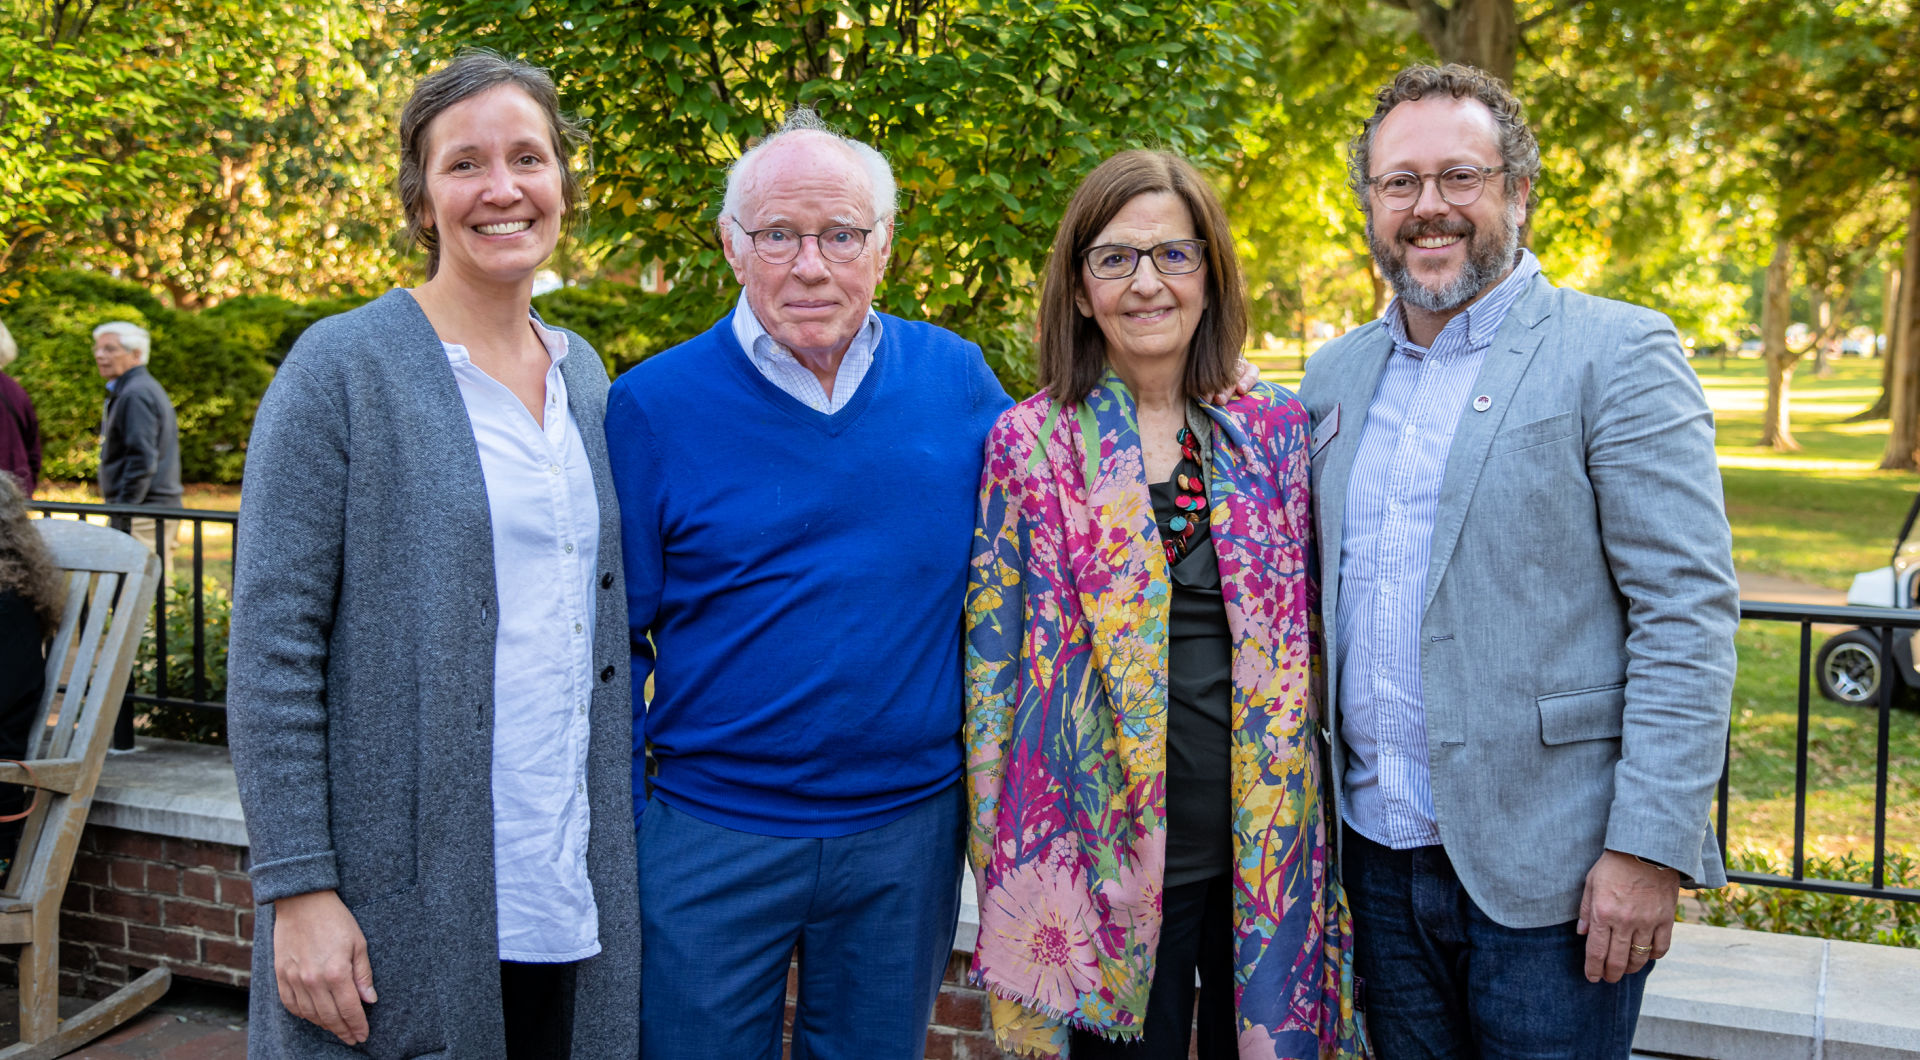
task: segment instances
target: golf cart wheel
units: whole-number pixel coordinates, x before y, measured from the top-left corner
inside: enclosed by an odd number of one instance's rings
[[[1843,632],[1829,639],[1821,648],[1815,661],[1819,692],[1827,699],[1845,704],[1870,707],[1877,706],[1880,686],[1887,672],[1881,653],[1880,639],[1876,634],[1857,629]]]

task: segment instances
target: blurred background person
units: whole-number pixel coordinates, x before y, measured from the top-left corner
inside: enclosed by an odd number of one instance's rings
[[[31,497],[36,489],[42,461],[41,442],[35,406],[23,387],[4,371],[0,371],[0,472],[11,475],[25,496]],[[0,370],[10,365],[18,356],[17,343],[4,323],[0,321]]]
[[[8,475],[0,475],[0,759],[19,760],[25,755],[28,731],[45,691],[46,645],[62,617],[62,581],[29,514],[25,494]],[[18,844],[22,821],[0,821],[0,878],[4,874]],[[0,785],[0,815],[11,815],[23,809],[24,789],[14,785]]]
[[[152,341],[146,329],[126,321],[111,321],[94,328],[94,361],[109,390],[100,432],[99,488],[104,503],[177,508],[183,503],[176,413],[167,392],[147,370]],[[164,581],[170,580],[179,521],[118,517],[112,523],[161,555]]]

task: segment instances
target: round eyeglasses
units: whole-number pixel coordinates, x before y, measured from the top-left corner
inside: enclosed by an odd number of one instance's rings
[[[787,227],[772,227],[755,230],[742,230],[751,239],[755,254],[768,264],[787,264],[797,259],[806,238],[815,238],[821,256],[830,262],[845,263],[855,260],[863,253],[867,237],[873,229],[848,226],[834,226],[815,233],[803,233]]]
[[[1199,239],[1186,239],[1164,242],[1145,249],[1119,244],[1097,245],[1084,252],[1083,257],[1091,274],[1098,279],[1117,279],[1130,277],[1135,273],[1142,258],[1150,257],[1160,275],[1182,275],[1197,271],[1204,263],[1203,253],[1208,241]]]
[[[1437,174],[1420,174],[1403,171],[1390,172],[1367,180],[1383,205],[1396,211],[1412,208],[1420,198],[1427,180],[1432,179],[1442,200],[1451,206],[1462,207],[1475,203],[1481,195],[1487,178],[1506,169],[1502,166],[1461,165],[1449,168]]]

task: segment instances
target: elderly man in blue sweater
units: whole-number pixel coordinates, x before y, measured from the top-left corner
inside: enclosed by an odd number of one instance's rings
[[[704,334],[634,367],[612,386],[606,425],[623,520],[635,695],[634,780],[644,946],[642,1053],[650,1060],[779,1057],[789,958],[800,954],[793,1057],[918,1058],[956,925],[962,860],[961,607],[985,435],[1010,401],[973,344],[944,329],[875,312],[870,303],[890,252],[896,187],[887,162],[871,147],[840,137],[801,110],[731,168],[721,219],[726,254],[744,290],[732,312]],[[658,775],[644,776],[650,746]]]

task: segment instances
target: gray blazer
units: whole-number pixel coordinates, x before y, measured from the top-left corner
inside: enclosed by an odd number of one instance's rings
[[[228,697],[232,752],[250,839],[256,917],[249,1055],[256,1060],[337,1056],[487,1058],[504,1057],[492,850],[492,697],[497,606],[488,502],[472,428],[441,342],[409,293],[394,290],[371,304],[316,323],[293,347],[262,402],[251,438],[238,531]],[[598,492],[601,536],[588,777],[591,820],[587,861],[600,917],[601,953],[579,966],[573,1056],[581,1060],[637,1055],[639,934],[630,786],[631,706],[618,514],[602,426],[608,382],[602,363],[582,339],[572,335],[562,370]],[[366,935],[378,1001],[370,1007],[371,1039],[357,1050],[283,1009],[273,973],[273,899],[328,888],[336,888]]]
[[[1539,276],[1513,305],[1489,350],[1473,393],[1491,399],[1486,413],[1464,408],[1447,460],[1435,525],[1419,643],[1435,815],[1446,850],[1470,896],[1494,919],[1513,928],[1540,927],[1575,919],[1586,873],[1607,847],[1669,865],[1701,886],[1726,882],[1707,816],[1724,753],[1734,669],[1738,600],[1709,409],[1670,322],[1655,311],[1557,288]],[[1310,359],[1300,392],[1316,425],[1313,467],[1324,615],[1336,614],[1347,483],[1373,394],[1393,344],[1377,320],[1326,345]],[[1336,773],[1345,776],[1340,734],[1337,625],[1328,617],[1328,678]]]

